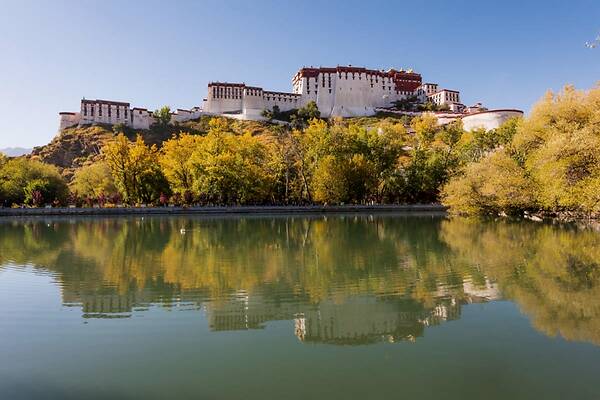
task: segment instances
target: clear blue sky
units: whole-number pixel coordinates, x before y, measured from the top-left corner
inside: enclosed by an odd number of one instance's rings
[[[515,107],[527,110],[548,89],[558,89],[568,82],[585,89],[600,81],[600,49],[588,49],[583,44],[600,34],[600,0],[580,1],[388,1],[172,1],[52,1],[0,0],[0,147],[43,145],[56,134],[59,111],[77,111],[81,97],[128,101],[134,106],[186,108],[201,104],[209,80],[240,81],[274,90],[291,91],[291,76],[303,65],[330,66],[349,64],[374,68],[410,67],[421,73],[426,81],[438,82],[444,87],[460,90],[464,103],[480,101],[490,107]]]

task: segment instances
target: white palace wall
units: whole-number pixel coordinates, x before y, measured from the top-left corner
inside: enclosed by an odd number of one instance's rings
[[[130,109],[129,103],[116,102],[103,100],[89,100],[83,99],[81,102],[80,112],[63,112],[59,113],[59,132],[69,127],[96,124],[102,124],[115,125],[120,123],[135,129],[149,129],[155,120],[151,112],[144,108],[136,108]],[[171,123],[182,122],[200,117],[202,113],[201,108],[195,107],[190,110],[179,109],[171,115]]]
[[[211,82],[208,87],[208,95],[204,105],[204,111],[211,114],[238,113],[252,117],[260,114],[266,109],[271,110],[276,104],[282,112],[301,107],[312,101],[316,103],[323,117],[340,116],[344,117],[374,115],[375,108],[391,106],[395,101],[412,96],[421,83],[420,75],[410,72],[391,70],[387,72],[351,67],[337,67],[335,68],[312,68],[300,70],[293,79],[293,93],[289,93],[265,91],[261,88],[247,86],[242,83],[231,83]],[[238,96],[236,90],[242,87],[242,95]]]
[[[482,128],[486,130],[491,130],[497,128],[510,118],[521,117],[524,115],[523,111],[511,109],[501,109],[497,110],[490,110],[466,115],[462,117],[463,128],[467,131],[469,131]]]

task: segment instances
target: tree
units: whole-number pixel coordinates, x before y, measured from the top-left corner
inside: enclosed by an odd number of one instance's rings
[[[82,196],[96,198],[102,195],[111,195],[118,192],[110,169],[106,162],[102,161],[97,162],[83,167],[75,172],[73,179],[70,185],[71,191],[77,193]]]
[[[335,156],[329,155],[322,159],[318,164],[313,181],[315,200],[324,203],[363,203],[367,201],[375,191],[377,179],[374,165],[368,161],[364,155],[360,154],[355,154],[348,158],[336,158]]]
[[[113,132],[116,134],[123,133],[124,135],[127,131],[127,127],[124,123],[120,122],[121,123],[114,124],[112,128]]]
[[[0,166],[0,194],[3,206],[10,206],[14,204],[32,203],[33,199],[33,192],[38,191],[42,194],[44,201],[51,202],[57,201],[63,204],[66,200],[68,195],[68,189],[65,181],[55,166],[49,165],[36,160],[32,160],[24,158],[10,159]]]
[[[387,201],[416,203],[421,202],[435,202],[439,200],[439,192],[441,187],[456,170],[459,166],[460,152],[458,144],[464,135],[464,131],[460,123],[450,124],[442,127],[438,125],[437,117],[426,114],[415,118],[410,123],[415,135],[406,139],[406,144],[401,151],[397,151],[398,157],[393,165],[386,169],[379,182],[380,190],[380,198]]]
[[[164,106],[159,109],[154,111],[153,114],[152,114],[155,120],[157,125],[161,127],[165,127],[170,123],[171,119],[171,110],[169,106]]]
[[[320,118],[321,113],[320,112],[315,101],[309,101],[306,105],[298,110],[298,113],[299,117],[307,121]]]
[[[507,214],[516,214],[532,208],[534,204],[534,187],[523,168],[503,150],[499,150],[466,167],[464,174],[450,181],[443,189],[443,203],[451,207],[452,212],[466,214],[472,213],[495,214],[503,212]]]
[[[398,100],[394,102],[394,107],[399,110],[404,111],[411,111],[414,109],[418,99],[417,98],[416,96],[412,96]]]
[[[309,122],[313,119],[319,119],[321,114],[319,110],[315,101],[310,101],[304,106],[297,110],[297,112],[290,117],[292,127],[295,129],[302,129],[306,128]]]
[[[264,109],[260,115],[266,118],[270,121],[274,119],[279,119],[281,113],[280,109],[278,105],[274,105],[272,109],[273,110]]]
[[[475,129],[464,134],[460,143],[463,162],[472,162],[477,161],[487,154],[498,148],[502,148],[511,145],[512,140],[516,133],[521,120],[521,118],[511,118],[503,123],[499,128],[491,130],[486,130],[482,128]]]
[[[164,142],[161,151],[160,164],[165,175],[174,193],[182,194],[191,190],[194,184],[193,165],[191,160],[194,152],[199,147],[200,137],[187,134],[183,134]]]
[[[303,187],[301,175],[302,170],[298,141],[293,132],[280,126],[275,129],[274,139],[269,145],[271,156],[271,164],[270,168],[275,175],[274,198],[278,201],[287,204],[291,202],[295,203],[302,202],[303,196]]]
[[[25,196],[24,203],[35,207],[39,207],[43,205],[45,199],[52,195],[50,186],[48,181],[44,179],[35,179],[28,182],[24,190]]]
[[[261,112],[261,116],[269,120],[270,122],[273,118],[273,112],[271,110],[265,109]]]
[[[267,168],[271,165],[269,148],[257,138],[247,134],[238,136],[223,132],[217,125],[214,130],[209,131],[208,135],[199,139],[199,145],[192,155],[191,161],[193,168],[193,188],[196,195],[205,201],[216,204],[249,204],[264,203],[270,199],[274,183],[274,173]]]
[[[138,135],[135,142],[130,142],[123,134],[119,134],[113,141],[104,146],[102,150],[105,161],[110,169],[116,185],[123,196],[124,201],[131,204],[146,202],[154,202],[158,200],[161,193],[170,193],[168,182],[160,168],[158,151],[156,146],[147,146],[142,137]]]
[[[579,91],[567,85],[559,94],[548,93],[533,109],[530,117],[520,122],[510,148],[515,158],[520,161],[539,189],[537,193],[537,202],[544,209],[552,211],[572,210],[587,213],[600,213],[600,204],[593,188],[597,188],[600,177],[600,128],[598,124],[600,117],[600,85],[589,91]]]
[[[411,126],[415,133],[417,141],[416,144],[425,147],[429,145],[433,140],[436,134],[439,131],[438,120],[435,115],[428,114],[424,114],[420,116],[415,118],[411,122]]]

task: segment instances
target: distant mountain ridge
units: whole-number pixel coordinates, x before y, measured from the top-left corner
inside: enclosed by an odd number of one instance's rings
[[[15,157],[25,155],[31,153],[33,149],[29,148],[15,147],[7,147],[9,148],[4,148],[0,149],[0,153],[2,153],[7,156],[11,157]]]

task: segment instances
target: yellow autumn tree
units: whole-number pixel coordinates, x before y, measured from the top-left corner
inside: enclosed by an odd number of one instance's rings
[[[194,180],[192,156],[199,146],[201,139],[200,137],[188,134],[183,134],[164,142],[161,151],[160,164],[173,192],[181,194],[192,190]]]
[[[159,159],[159,153],[155,145],[147,146],[140,134],[134,142],[130,142],[123,134],[119,134],[114,140],[103,147],[102,152],[104,159],[110,170],[116,185],[123,197],[124,201],[131,204],[156,202],[162,194],[168,194],[170,190],[168,183],[160,168]]]

